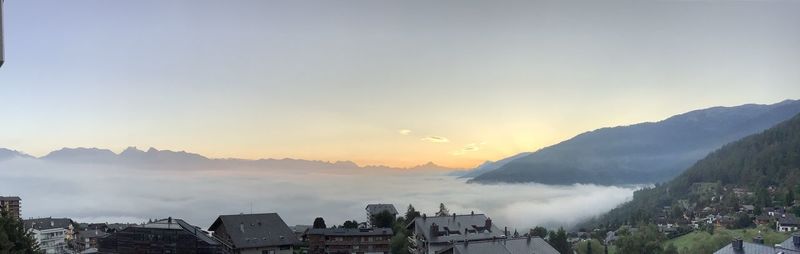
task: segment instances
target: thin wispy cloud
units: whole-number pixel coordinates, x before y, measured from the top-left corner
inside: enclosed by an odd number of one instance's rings
[[[484,143],[486,142],[482,142],[478,143],[471,143],[466,145],[462,148],[458,150],[452,152],[451,154],[456,155],[462,155],[468,152],[472,152],[480,150],[480,145],[486,144]]]
[[[426,136],[428,137],[421,138],[421,140],[434,143],[446,143],[451,142],[447,138],[439,136]]]
[[[398,133],[402,135],[410,135],[410,134],[412,131],[408,129],[402,129],[398,130]]]

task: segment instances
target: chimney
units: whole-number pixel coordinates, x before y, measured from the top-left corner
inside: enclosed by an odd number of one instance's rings
[[[474,216],[475,212],[474,214],[474,211],[471,211],[470,215],[473,216]]]
[[[491,232],[492,222],[491,218],[486,217],[488,218],[485,221],[485,230],[489,231],[490,232]]]
[[[800,234],[796,233],[795,233],[793,234],[792,235],[792,241],[795,247],[800,247]]]
[[[503,230],[504,236],[508,237],[509,233],[508,235],[508,231],[507,227],[508,226],[504,227],[504,232]]]
[[[758,235],[753,237],[752,242],[758,244],[762,244],[762,245],[764,244],[764,240],[762,236],[760,235]]]
[[[743,242],[741,238],[737,238],[731,241],[733,242],[731,243],[733,250],[738,251],[742,251],[743,249]]]
[[[454,214],[451,216],[453,216],[453,220],[457,219],[456,218],[456,213],[452,213]]]
[[[170,217],[168,217],[168,224],[172,224],[172,218]]]
[[[439,231],[439,227],[436,223],[432,223],[430,227],[430,234],[433,238],[434,237],[438,236]]]
[[[423,220],[426,220],[427,217],[425,213],[424,212],[422,216]]]

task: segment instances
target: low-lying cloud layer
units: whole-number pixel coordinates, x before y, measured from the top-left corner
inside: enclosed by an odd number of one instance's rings
[[[489,214],[495,221],[510,228],[523,230],[535,225],[569,226],[583,219],[611,209],[632,196],[633,188],[588,185],[554,186],[535,184],[518,184],[486,185],[470,184],[440,172],[354,169],[330,170],[291,170],[275,168],[199,168],[191,170],[140,169],[104,164],[81,164],[57,162],[27,158],[0,161],[0,195],[19,195],[23,200],[23,217],[69,217],[81,221],[110,221],[140,222],[152,218],[174,217],[185,219],[198,226],[207,227],[218,215],[257,212],[278,212],[288,224],[312,224],[314,217],[323,216],[328,225],[340,224],[346,220],[355,219],[361,221],[365,219],[364,207],[369,203],[394,203],[402,213],[409,203],[428,215],[435,213],[439,203],[445,203],[451,212],[466,213],[472,211]]]

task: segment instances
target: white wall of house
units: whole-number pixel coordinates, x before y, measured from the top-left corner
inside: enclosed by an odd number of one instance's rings
[[[779,232],[790,232],[797,231],[798,229],[798,227],[793,225],[789,226],[785,225],[782,225],[778,222],[776,222],[776,230]]]
[[[30,229],[33,235],[39,245],[41,250],[48,254],[56,254],[67,253],[67,246],[66,242],[68,234],[67,229],[61,228],[55,228],[42,230]]]

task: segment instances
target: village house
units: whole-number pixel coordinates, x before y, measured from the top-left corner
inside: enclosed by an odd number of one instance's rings
[[[24,228],[29,232],[31,232],[43,252],[48,254],[57,253],[68,253],[68,243],[74,238],[74,223],[71,219],[65,218],[37,218],[35,219],[31,219],[23,220]]]
[[[556,254],[560,253],[542,239],[538,237],[528,237],[507,239],[505,238],[501,238],[486,240],[456,242],[449,247],[437,253],[438,254],[483,254],[487,253],[500,254]]]
[[[786,214],[776,220],[776,231],[781,232],[788,232],[797,231],[800,226],[800,221],[798,221],[798,218],[791,214]]]
[[[299,241],[303,242],[307,241],[305,238],[305,234],[308,230],[312,228],[312,225],[297,225],[290,227]]]
[[[183,253],[206,254],[222,254],[224,250],[218,241],[209,236],[207,232],[180,219],[175,219],[171,218],[159,220],[142,225],[131,226],[102,238],[98,238],[98,253],[105,253],[130,254],[139,253]]]
[[[483,214],[478,214],[456,215],[455,213],[451,216],[444,216],[428,217],[424,214],[420,217],[416,218],[407,225],[410,235],[409,237],[411,253],[420,254],[433,254],[449,247],[453,242],[460,241],[470,241],[494,239],[504,237],[504,233],[496,226],[492,224],[492,220]]]
[[[76,245],[76,249],[82,251],[93,249],[98,249],[98,239],[108,236],[109,234],[104,231],[107,229],[87,229],[85,230],[79,230],[76,234],[77,243]]]
[[[213,231],[213,236],[221,241],[229,253],[240,254],[291,254],[294,250],[294,246],[300,243],[296,235],[282,219],[277,213],[264,213],[260,214],[220,215],[207,230]]]
[[[735,239],[729,244],[714,252],[714,254],[746,254],[750,253],[759,254],[800,254],[800,235],[794,233],[793,235],[781,243],[773,246],[765,245],[762,236],[757,236],[753,238],[752,242],[746,242],[739,238]]]
[[[390,253],[390,242],[394,232],[390,228],[312,228],[305,234],[308,241],[310,254],[348,253],[379,254],[386,254]]]

